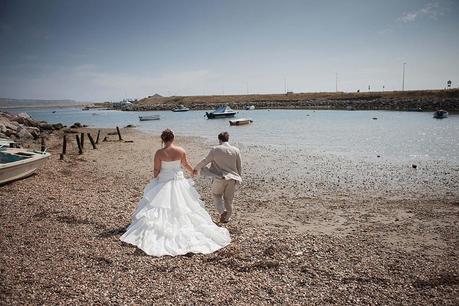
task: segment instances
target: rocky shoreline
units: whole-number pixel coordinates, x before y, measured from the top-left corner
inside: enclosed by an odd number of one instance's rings
[[[434,111],[440,109],[444,109],[450,112],[459,112],[459,88],[450,90],[423,91],[389,92],[341,93],[296,93],[265,95],[247,95],[191,96],[155,97],[140,99],[122,110],[144,111],[153,110],[169,110],[179,105],[184,105],[193,110],[208,110],[222,104],[227,104],[235,109],[242,109],[249,104],[261,109],[326,109],[349,110],[386,110],[409,111]],[[99,106],[109,107],[109,104],[99,104]]]
[[[45,121],[37,121],[33,119],[26,113],[20,113],[16,115],[6,112],[0,112],[0,138],[8,138],[14,141],[19,142],[26,142],[31,140],[35,140],[39,138],[45,134],[48,135],[52,132],[60,130],[66,127],[60,123],[50,124]]]

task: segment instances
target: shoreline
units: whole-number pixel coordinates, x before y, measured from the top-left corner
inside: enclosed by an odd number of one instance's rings
[[[420,167],[417,172],[383,163],[371,164],[312,154],[285,156],[284,152],[253,146],[241,147],[243,162],[243,183],[235,196],[235,212],[233,220],[224,226],[230,230],[232,244],[214,254],[155,258],[119,241],[141,196],[144,187],[151,177],[153,154],[160,146],[159,136],[132,129],[121,129],[123,139],[131,142],[118,142],[115,134],[106,142],[100,142],[97,150],[90,149],[86,142],[84,154],[78,155],[74,142],[69,142],[65,159],[59,162],[60,134],[51,135],[49,141],[50,160],[34,176],[0,187],[1,257],[2,299],[6,304],[41,303],[77,304],[98,303],[245,304],[249,299],[251,303],[290,304],[454,304],[458,302],[459,278],[458,251],[454,244],[458,241],[459,187],[459,168],[446,175],[444,166]],[[185,148],[193,165],[205,156],[212,143],[197,137],[177,137],[176,142]],[[205,202],[206,208],[215,220],[209,179],[197,177],[195,186]],[[115,129],[104,129],[102,137]],[[95,129],[79,129],[94,133]]]

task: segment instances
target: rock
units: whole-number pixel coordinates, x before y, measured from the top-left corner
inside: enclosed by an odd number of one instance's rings
[[[80,122],[76,122],[70,127],[73,128],[81,128],[82,126]]]
[[[412,163],[412,168],[416,169],[417,167],[417,165],[413,164]]]
[[[135,125],[129,124],[126,126],[124,127],[126,128],[135,128]]]
[[[64,126],[62,123],[57,123],[52,125],[53,129],[58,130],[59,130],[65,127]]]
[[[25,112],[22,112],[20,113],[16,116],[27,119],[32,119],[30,115]]]
[[[21,117],[17,117],[11,120],[14,121],[20,124],[22,124],[28,126],[35,126],[36,124],[37,123],[32,120],[27,118]]]
[[[15,121],[11,121],[8,119],[0,118],[0,123],[4,125],[7,129],[16,130],[20,125],[16,122]]]
[[[4,134],[8,137],[16,136],[17,134],[16,130],[11,129],[7,129]]]
[[[40,122],[39,124],[39,128],[42,130],[53,130],[53,125],[50,124],[45,122]]]
[[[5,134],[1,132],[0,133],[0,138],[7,138],[9,137]]]
[[[25,128],[23,127],[19,129],[16,135],[16,137],[17,137],[22,140],[32,139],[34,138],[33,135]]]
[[[7,129],[5,125],[1,123],[0,124],[0,133],[5,133]]]
[[[26,128],[27,130],[33,137],[35,139],[39,138],[40,134],[40,129],[36,127],[28,127]]]

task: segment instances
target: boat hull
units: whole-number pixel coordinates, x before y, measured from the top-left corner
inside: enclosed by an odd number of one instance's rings
[[[139,116],[139,120],[141,121],[145,121],[160,120],[160,117],[158,116]]]
[[[236,114],[236,112],[233,112],[229,113],[206,113],[207,118],[210,119],[227,118],[234,117]]]
[[[229,120],[230,126],[234,126],[247,125],[252,123],[253,121],[249,119],[238,119],[234,120],[230,120],[230,122]]]
[[[188,109],[174,109],[171,111],[176,112],[186,112],[190,110]]]
[[[45,161],[50,155],[49,153],[39,154],[41,153],[37,153],[28,158],[22,159],[17,161],[5,163],[0,164],[0,185],[23,178],[27,177],[33,174],[38,168],[42,166]]]
[[[433,114],[433,118],[438,119],[443,119],[448,117],[448,113],[449,112],[445,111],[439,110],[441,111],[437,111]]]

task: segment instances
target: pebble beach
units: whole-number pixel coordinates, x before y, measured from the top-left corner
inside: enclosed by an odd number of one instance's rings
[[[60,161],[62,130],[48,135],[47,143],[52,156],[35,175],[0,187],[0,243],[1,251],[0,300],[3,305],[36,304],[209,304],[230,305],[298,304],[317,305],[329,304],[368,305],[398,304],[405,305],[457,305],[459,301],[459,224],[459,167],[445,162],[422,161],[413,168],[411,164],[384,160],[355,160],[341,156],[304,151],[294,152],[275,147],[255,145],[239,145],[243,160],[243,182],[236,194],[232,222],[220,225],[229,229],[233,241],[228,247],[209,255],[192,254],[178,257],[150,257],[134,247],[120,241],[146,185],[151,178],[154,153],[161,145],[158,135],[139,132],[135,129],[122,129],[123,142],[111,135],[94,150],[85,142],[84,153],[79,155],[71,133],[65,158]],[[176,143],[186,149],[193,165],[203,158],[214,143],[202,138],[177,136]],[[216,211],[212,205],[209,179],[196,177],[195,185],[211,215],[217,221]],[[102,139],[110,130],[102,130]],[[89,128],[77,130],[94,133]],[[31,141],[31,147],[40,145]]]

